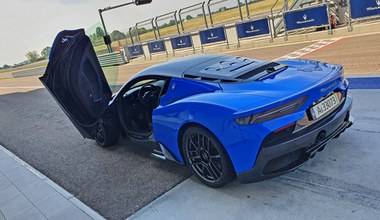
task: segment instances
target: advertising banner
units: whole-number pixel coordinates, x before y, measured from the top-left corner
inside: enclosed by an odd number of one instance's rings
[[[142,45],[131,45],[133,46],[128,46],[128,51],[131,57],[135,57],[139,56],[144,55],[144,53]]]
[[[352,19],[364,18],[365,17],[376,16],[380,15],[380,0],[350,0],[350,4],[351,14]]]
[[[191,36],[192,35],[184,35],[180,36],[177,36],[170,39],[173,50],[186,48],[193,47]]]
[[[165,52],[166,50],[165,44],[164,40],[158,40],[160,41],[156,41],[147,43],[149,51],[151,54],[161,52]]]
[[[264,19],[248,21],[246,22],[238,23],[237,22],[236,27],[238,38],[244,38],[257,36],[261,35],[265,35],[270,33],[270,31],[267,18],[264,18]]]
[[[289,31],[305,28],[312,27],[325,26],[329,25],[329,17],[327,11],[327,5],[322,5],[324,6],[320,6],[311,8],[307,8],[303,10],[289,11],[284,14],[284,18],[286,26],[286,30]]]
[[[222,41],[226,41],[226,37],[225,30],[224,26],[220,26],[222,27],[218,27],[204,30],[199,32],[201,43],[202,45],[205,44],[213,43]]]

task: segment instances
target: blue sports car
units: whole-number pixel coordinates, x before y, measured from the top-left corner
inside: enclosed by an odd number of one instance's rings
[[[204,184],[213,187],[221,187],[236,177],[243,183],[254,182],[274,177],[295,169],[324,149],[328,141],[337,137],[353,124],[350,114],[352,100],[342,66],[307,60],[286,60],[271,62],[242,57],[223,55],[195,55],[177,59],[150,67],[134,76],[114,95],[111,91],[89,39],[82,30],[60,32],[54,42],[46,72],[40,79],[84,138],[94,139],[102,148],[116,143],[120,136],[142,141],[154,141],[158,143],[152,155],[187,165]]]

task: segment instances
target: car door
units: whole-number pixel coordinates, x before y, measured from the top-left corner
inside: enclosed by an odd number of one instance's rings
[[[144,141],[153,141],[152,113],[159,103],[161,97],[165,94],[170,81],[169,77],[159,76],[148,75],[148,76],[137,77],[128,82],[119,92],[116,97],[116,103],[118,103],[118,108],[119,120],[124,132],[132,139]],[[144,96],[139,96],[142,90],[145,86],[154,87],[156,92],[151,93],[147,91],[144,91]],[[147,94],[153,94],[150,96]]]
[[[40,79],[41,81],[82,135],[86,138],[94,139],[96,135],[96,130],[104,112],[109,108],[109,103],[112,98],[112,93],[98,60],[90,40],[85,34],[83,29],[71,31],[63,31],[57,35],[52,47],[47,68],[45,73]]]

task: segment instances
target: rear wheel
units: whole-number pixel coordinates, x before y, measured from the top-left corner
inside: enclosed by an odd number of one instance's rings
[[[119,135],[116,131],[106,124],[102,123],[100,123],[97,129],[95,140],[98,145],[105,148],[106,147],[108,147],[117,143],[119,139]]]
[[[225,185],[231,181],[234,176],[233,168],[228,156],[224,148],[217,138],[209,131],[203,128],[194,126],[187,129],[184,133],[182,140],[182,148],[186,163],[190,167],[194,174],[201,181],[208,186],[217,188]]]

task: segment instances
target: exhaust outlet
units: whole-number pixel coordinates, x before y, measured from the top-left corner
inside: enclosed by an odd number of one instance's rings
[[[324,130],[320,132],[317,137],[315,142],[316,144],[321,142],[322,141],[326,138],[326,130],[325,132]]]

